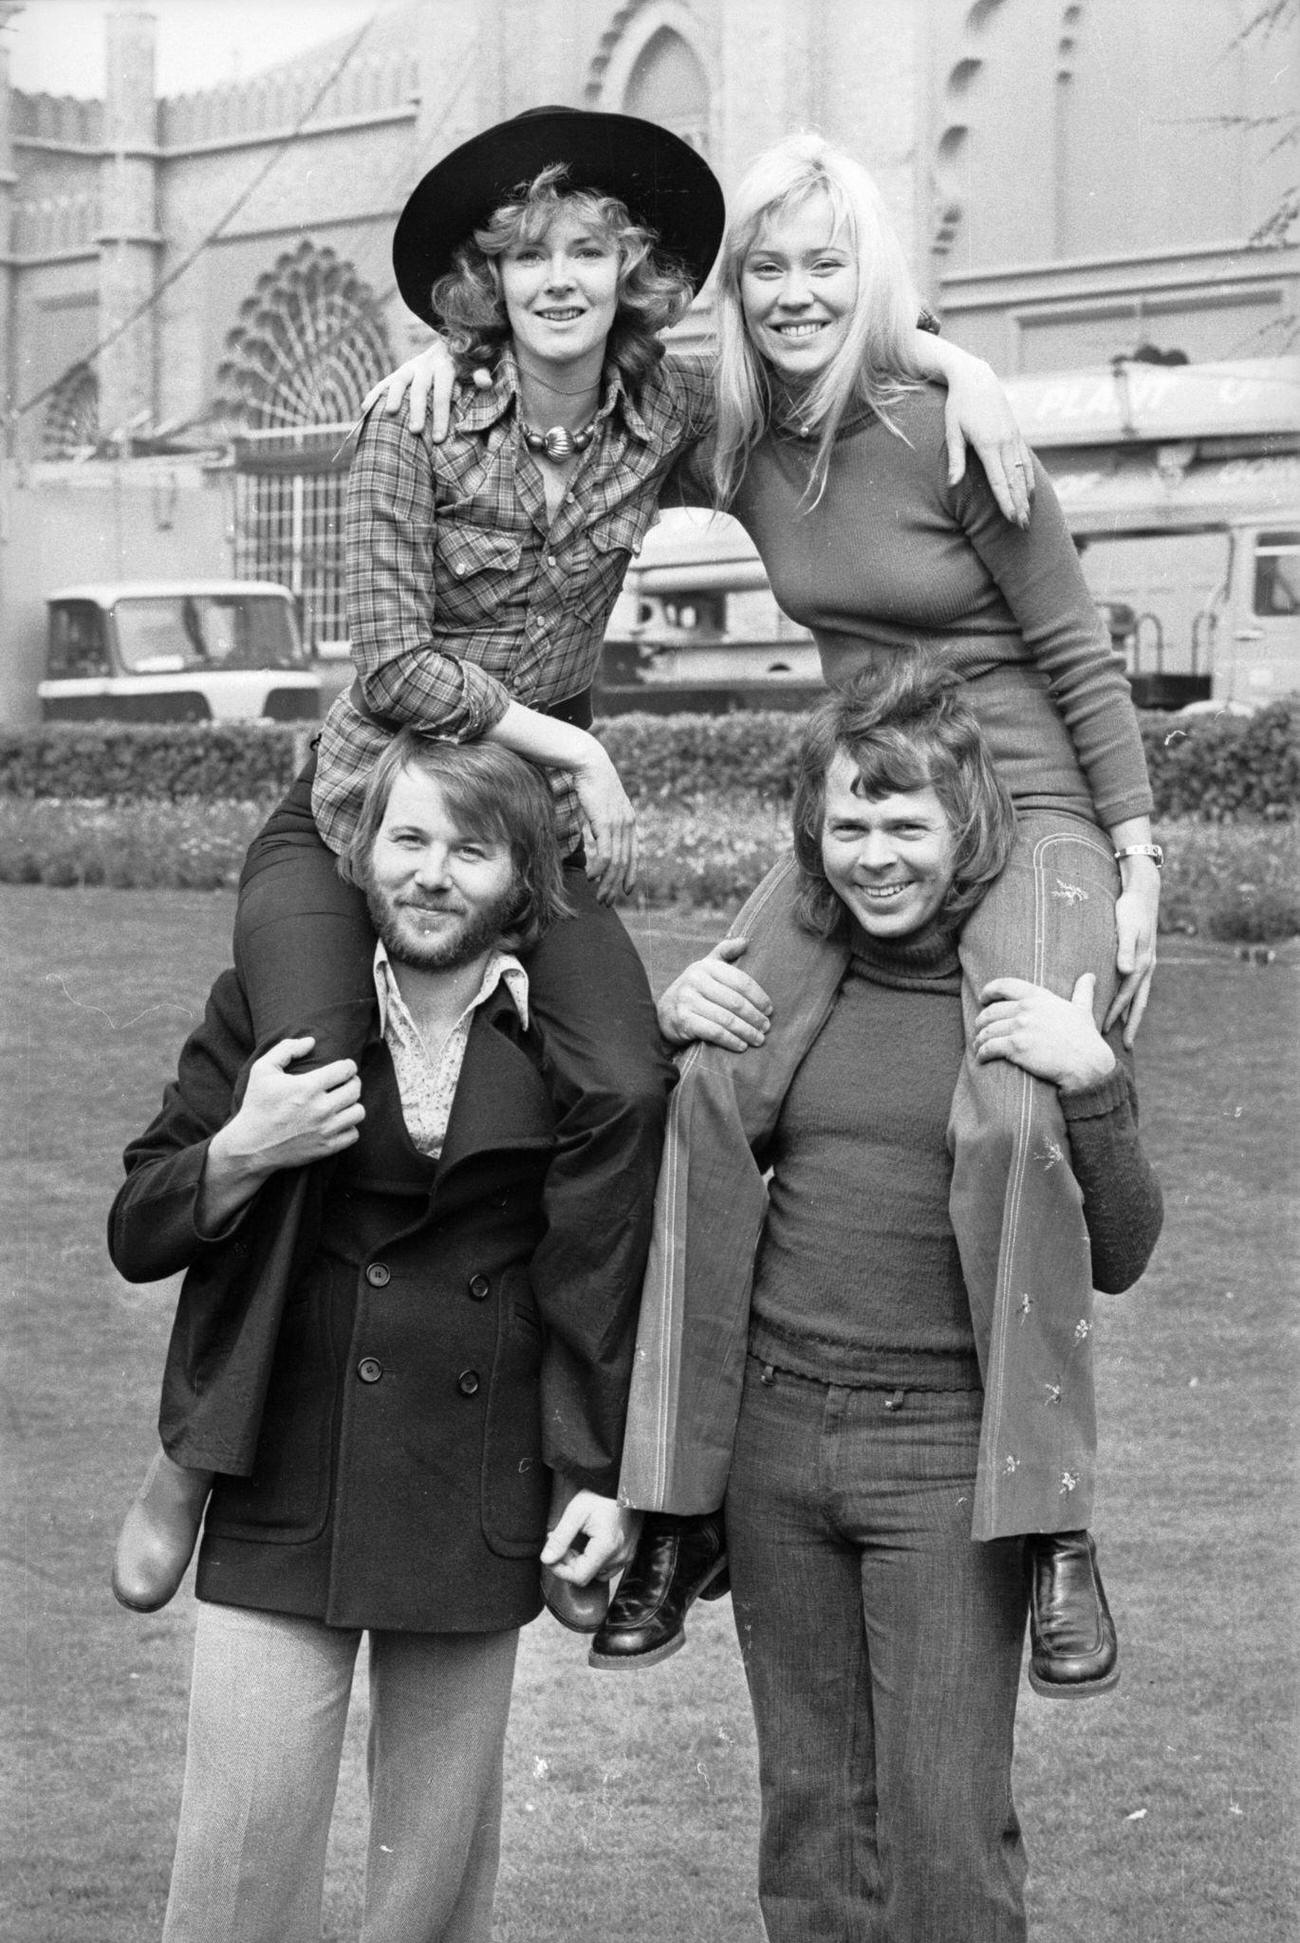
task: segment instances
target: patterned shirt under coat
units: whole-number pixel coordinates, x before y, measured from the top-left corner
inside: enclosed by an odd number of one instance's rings
[[[540,1609],[537,1564],[551,1488],[542,1443],[562,1469],[566,1439],[605,1435],[584,1419],[622,1413],[610,1369],[626,1370],[635,1317],[635,1291],[622,1318],[581,1314],[531,1268],[544,1228],[542,1189],[554,1144],[554,1118],[534,1034],[525,1030],[506,986],[500,983],[473,1017],[441,1158],[420,1155],[407,1132],[391,1056],[376,1031],[361,1064],[367,1112],[359,1141],[341,1157],[323,1200],[314,1247],[293,1278],[281,1325],[251,1477],[218,1479],[206,1522],[196,1586],[199,1597],[349,1626],[418,1631],[489,1631],[524,1624]],[[195,1207],[209,1137],[229,1116],[233,1086],[251,1047],[247,1013],[233,974],[222,975],[157,1121],[128,1152],[128,1177],[110,1216],[110,1253],[131,1280],[156,1279],[215,1254],[229,1260],[260,1215],[256,1200],[215,1244],[201,1238]]]

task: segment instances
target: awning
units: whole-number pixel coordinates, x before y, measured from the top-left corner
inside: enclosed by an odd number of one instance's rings
[[[1041,455],[1061,501],[1068,524],[1076,537],[1108,534],[1207,530],[1242,523],[1285,526],[1300,525],[1300,454],[1191,462],[1182,471],[1175,465],[1157,463],[1155,453],[1149,448],[1138,453],[1109,455],[1094,465],[1072,464],[1064,453]]]

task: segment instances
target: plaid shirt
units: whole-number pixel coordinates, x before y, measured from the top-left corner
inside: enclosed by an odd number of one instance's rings
[[[372,411],[361,430],[348,484],[346,531],[347,598],[352,651],[367,706],[375,714],[458,740],[478,738],[500,720],[511,700],[540,710],[581,694],[594,680],[608,618],[631,560],[655,518],[658,499],[675,459],[710,431],[715,411],[708,360],[663,359],[631,396],[617,373],[608,373],[596,437],[581,455],[555,519],[549,525],[541,474],[518,434],[520,406],[516,365],[507,350],[488,389],[457,385],[452,433],[441,446],[409,432],[404,421]],[[312,806],[323,838],[337,852],[350,840],[369,772],[390,734],[356,712],[345,694],[334,701],[321,733]],[[577,800],[568,772],[553,771],[559,837],[566,854],[581,836]]]

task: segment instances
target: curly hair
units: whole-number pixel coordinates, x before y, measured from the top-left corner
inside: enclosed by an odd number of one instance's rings
[[[827,940],[847,936],[848,912],[826,877],[822,851],[827,778],[836,756],[844,753],[856,767],[867,800],[933,788],[955,836],[953,880],[939,916],[954,928],[977,906],[1005,866],[1014,841],[1015,815],[1009,792],[995,770],[960,678],[923,649],[912,654],[891,652],[886,663],[862,671],[844,690],[829,697],[809,718],[799,747],[793,813],[794,849],[800,872],[798,919],[805,929]]]
[[[339,875],[365,892],[370,888],[372,851],[397,777],[412,769],[438,783],[448,814],[466,835],[506,845],[510,849],[520,900],[502,944],[511,951],[529,951],[556,921],[574,914],[564,890],[551,790],[539,771],[528,761],[497,744],[484,741],[460,743],[406,728],[393,738],[371,772],[353,836],[338,860]]]
[[[479,364],[494,365],[511,334],[496,262],[515,244],[543,242],[560,213],[573,215],[609,239],[620,257],[616,318],[609,337],[606,356],[631,386],[637,384],[664,355],[657,333],[678,321],[693,299],[693,286],[686,268],[658,248],[655,232],[633,221],[624,202],[591,190],[566,189],[567,166],[556,163],[517,189],[455,253],[455,268],[434,283],[431,301],[463,377]]]

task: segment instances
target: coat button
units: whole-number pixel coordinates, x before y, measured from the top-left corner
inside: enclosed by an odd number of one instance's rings
[[[361,1381],[368,1384],[372,1384],[379,1381],[383,1374],[383,1368],[380,1362],[372,1357],[364,1357],[357,1366],[357,1374]]]
[[[469,1280],[468,1286],[470,1295],[476,1300],[480,1301],[485,1299],[490,1291],[490,1283],[487,1277],[480,1274],[475,1274]]]
[[[386,1265],[380,1262],[376,1262],[369,1265],[365,1271],[365,1277],[370,1286],[377,1288],[387,1287],[391,1280],[391,1271]]]
[[[470,1397],[476,1394],[480,1386],[480,1378],[477,1371],[470,1369],[462,1372],[457,1381],[457,1388],[462,1395]]]

